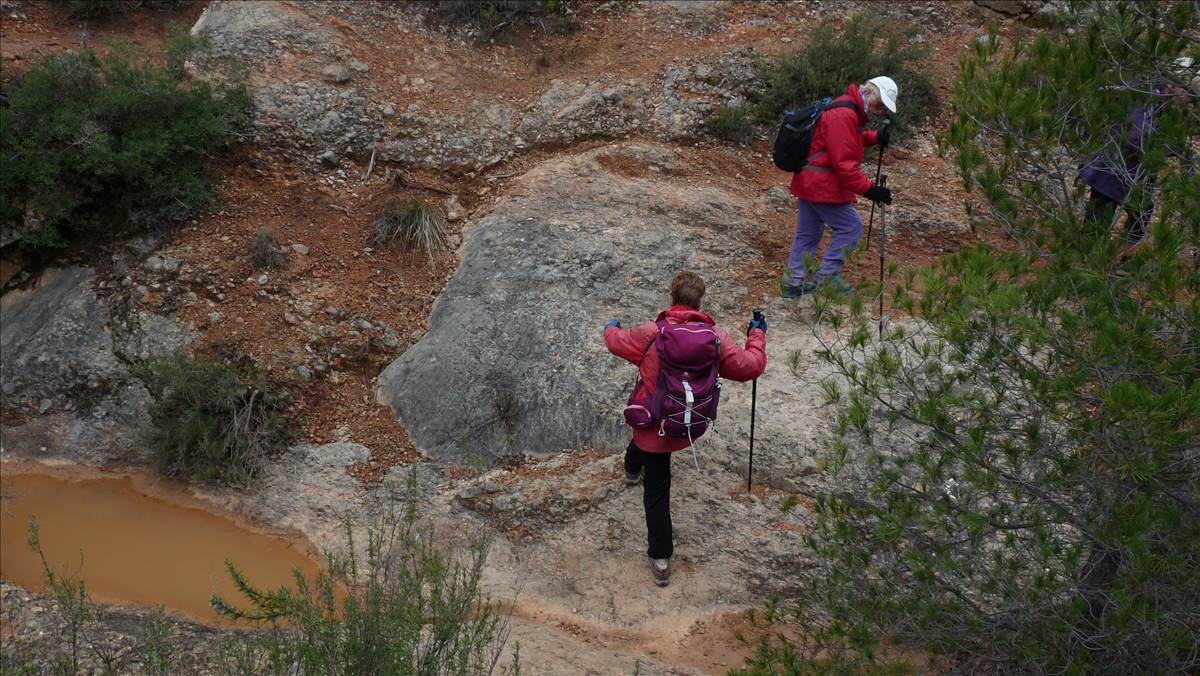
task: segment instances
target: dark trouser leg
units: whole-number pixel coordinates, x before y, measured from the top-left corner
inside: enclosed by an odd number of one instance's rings
[[[1100,621],[1105,613],[1112,606],[1108,592],[1121,567],[1121,557],[1119,552],[1097,544],[1093,546],[1083,570],[1080,582],[1080,590],[1087,605],[1090,618],[1095,621]]]
[[[635,444],[631,439],[627,447],[624,458],[624,468],[627,474],[635,475],[640,472],[643,466],[643,462],[642,457],[643,453]]]
[[[670,465],[671,453],[642,453],[645,472],[643,502],[646,515],[648,538],[648,557],[660,559],[670,558],[673,554],[672,528],[669,503],[671,478]]]
[[[1127,212],[1127,219],[1125,233],[1126,242],[1131,245],[1137,244],[1144,238],[1153,213],[1154,208],[1153,203],[1147,203],[1145,208],[1138,212]]]
[[[1093,188],[1090,192],[1089,198],[1085,207],[1085,218],[1090,221],[1098,223],[1107,228],[1111,226],[1112,221],[1116,206],[1116,202]]]

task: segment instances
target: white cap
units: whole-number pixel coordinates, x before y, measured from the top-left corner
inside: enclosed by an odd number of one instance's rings
[[[879,76],[868,80],[868,83],[876,86],[879,91],[882,102],[888,110],[895,114],[896,111],[896,98],[898,94],[898,88],[894,80],[886,76]]]

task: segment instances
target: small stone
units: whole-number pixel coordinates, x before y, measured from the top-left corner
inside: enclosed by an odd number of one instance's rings
[[[219,321],[222,317],[221,313],[213,311],[208,314],[208,319],[210,323],[215,323]]]
[[[352,60],[349,65],[350,69],[356,72],[367,72],[369,69],[369,65],[364,62],[357,60]]]
[[[305,244],[296,243],[291,245],[291,249],[298,254],[304,256],[308,255],[310,249]]]
[[[336,166],[338,163],[338,156],[331,150],[327,150],[318,156],[318,160],[327,166]]]
[[[453,222],[460,220],[464,217],[465,213],[457,195],[453,194],[446,199],[445,206],[446,215],[448,221]]]
[[[40,413],[45,413],[49,411],[53,406],[53,400],[46,398],[48,399],[42,399],[39,404],[39,409]]]
[[[785,36],[780,38],[780,41],[784,43],[788,43],[792,42],[792,38],[790,37]]]
[[[352,76],[350,68],[343,64],[333,64],[325,67],[321,71],[321,75],[330,82],[339,83],[343,83],[349,81]]]
[[[180,260],[167,256],[159,256],[155,255],[148,258],[143,265],[146,270],[153,273],[172,273],[178,270],[180,266]]]
[[[289,312],[285,312],[283,316],[285,323],[292,325],[296,325],[300,323],[299,317],[293,313]]]
[[[381,114],[386,118],[393,118],[396,114],[396,110],[394,106],[390,104],[384,104],[381,109]]]
[[[311,378],[312,374],[311,370],[305,365],[301,365],[296,367],[295,371],[296,377],[302,381],[307,381]]]
[[[256,280],[259,285],[265,285],[268,281],[268,276],[266,273],[262,273]]]
[[[338,317],[341,313],[339,309],[333,306],[327,306],[324,310],[327,315],[334,318]]]

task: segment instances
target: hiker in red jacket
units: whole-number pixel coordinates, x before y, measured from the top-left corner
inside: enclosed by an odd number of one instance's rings
[[[889,144],[888,127],[879,132],[863,130],[869,116],[895,112],[898,89],[893,79],[882,76],[873,78],[863,85],[850,84],[844,94],[832,103],[849,102],[853,107],[831,107],[823,112],[815,127],[806,164],[793,175],[790,190],[797,198],[797,228],[788,263],[790,275],[782,295],[786,298],[795,298],[814,291],[819,284],[827,282],[839,293],[849,293],[853,290],[840,276],[847,252],[855,247],[862,236],[863,222],[853,206],[857,196],[862,195],[877,203],[891,204],[891,191],[883,186],[876,186],[861,169],[865,147]],[[827,223],[834,232],[814,279],[805,280],[804,258],[816,255]]]
[[[648,536],[648,553],[655,582],[659,587],[668,585],[673,545],[669,506],[671,478],[670,461],[672,453],[689,447],[692,439],[662,435],[656,426],[646,429],[634,428],[624,459],[626,484],[632,486],[644,477],[643,505],[645,510]],[[750,322],[745,348],[739,347],[734,339],[717,327],[711,317],[699,310],[706,286],[702,278],[690,271],[679,271],[672,280],[670,295],[671,306],[657,317],[671,324],[702,323],[715,332],[719,342],[718,377],[739,381],[749,381],[761,375],[766,368],[765,337],[767,326],[765,319]],[[648,321],[628,330],[620,328],[620,321],[611,321],[604,327],[603,336],[609,352],[639,366],[640,377],[634,395],[651,395],[658,379],[660,358],[653,346],[660,329],[656,321]]]

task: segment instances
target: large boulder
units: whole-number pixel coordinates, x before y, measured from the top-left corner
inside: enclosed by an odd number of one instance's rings
[[[614,445],[626,434],[617,417],[622,394],[632,376],[632,367],[622,369],[605,351],[599,328],[609,319],[622,318],[627,326],[651,317],[666,304],[669,281],[676,270],[686,267],[705,275],[718,312],[745,302],[745,290],[736,288],[727,270],[748,249],[736,199],[721,190],[701,187],[686,189],[649,177],[651,166],[661,174],[674,168],[670,149],[632,145],[601,149],[545,164],[527,174],[517,192],[527,196],[508,199],[471,231],[465,243],[462,263],[433,308],[430,333],[382,373],[379,397],[397,410],[415,444],[440,459],[459,460],[474,453],[488,458],[520,450],[543,452],[587,445]]]
[[[114,355],[112,335],[107,331],[108,311],[92,290],[93,272],[85,267],[48,271],[33,289],[12,291],[0,300],[0,381],[1,402],[5,408],[27,406],[60,396],[87,397],[90,393],[108,389],[127,376],[127,367]]]
[[[395,409],[416,446],[441,461],[490,460],[509,453],[543,453],[582,447],[623,447],[629,438],[620,413],[636,372],[633,366],[606,353],[600,329],[609,319],[621,319],[626,327],[651,319],[667,305],[669,281],[677,270],[688,267],[702,275],[708,284],[705,309],[734,336],[740,338],[754,301],[732,272],[759,263],[752,240],[764,225],[755,199],[696,181],[682,152],[651,144],[623,143],[544,163],[527,174],[505,201],[467,233],[461,265],[434,306],[428,333],[381,374],[378,397]],[[773,331],[768,354],[773,363],[759,388],[758,442],[770,448],[755,464],[766,473],[777,467],[776,484],[794,487],[794,477],[810,472],[825,436],[823,417],[810,414],[821,400],[817,383],[803,384],[783,365],[789,358],[800,368],[815,367],[817,341],[809,327],[780,316],[782,331]],[[749,418],[749,387],[725,386],[718,427],[700,443],[701,451],[729,468],[744,468]]]
[[[100,298],[93,287],[95,274],[90,268],[48,269],[31,289],[11,291],[0,298],[0,398],[6,423],[0,427],[4,451],[28,457],[66,455],[100,465],[115,458],[130,459],[147,414],[150,396],[135,374],[135,365],[145,359],[183,348],[193,336],[168,317],[153,315],[128,307],[128,299],[118,296]]]

